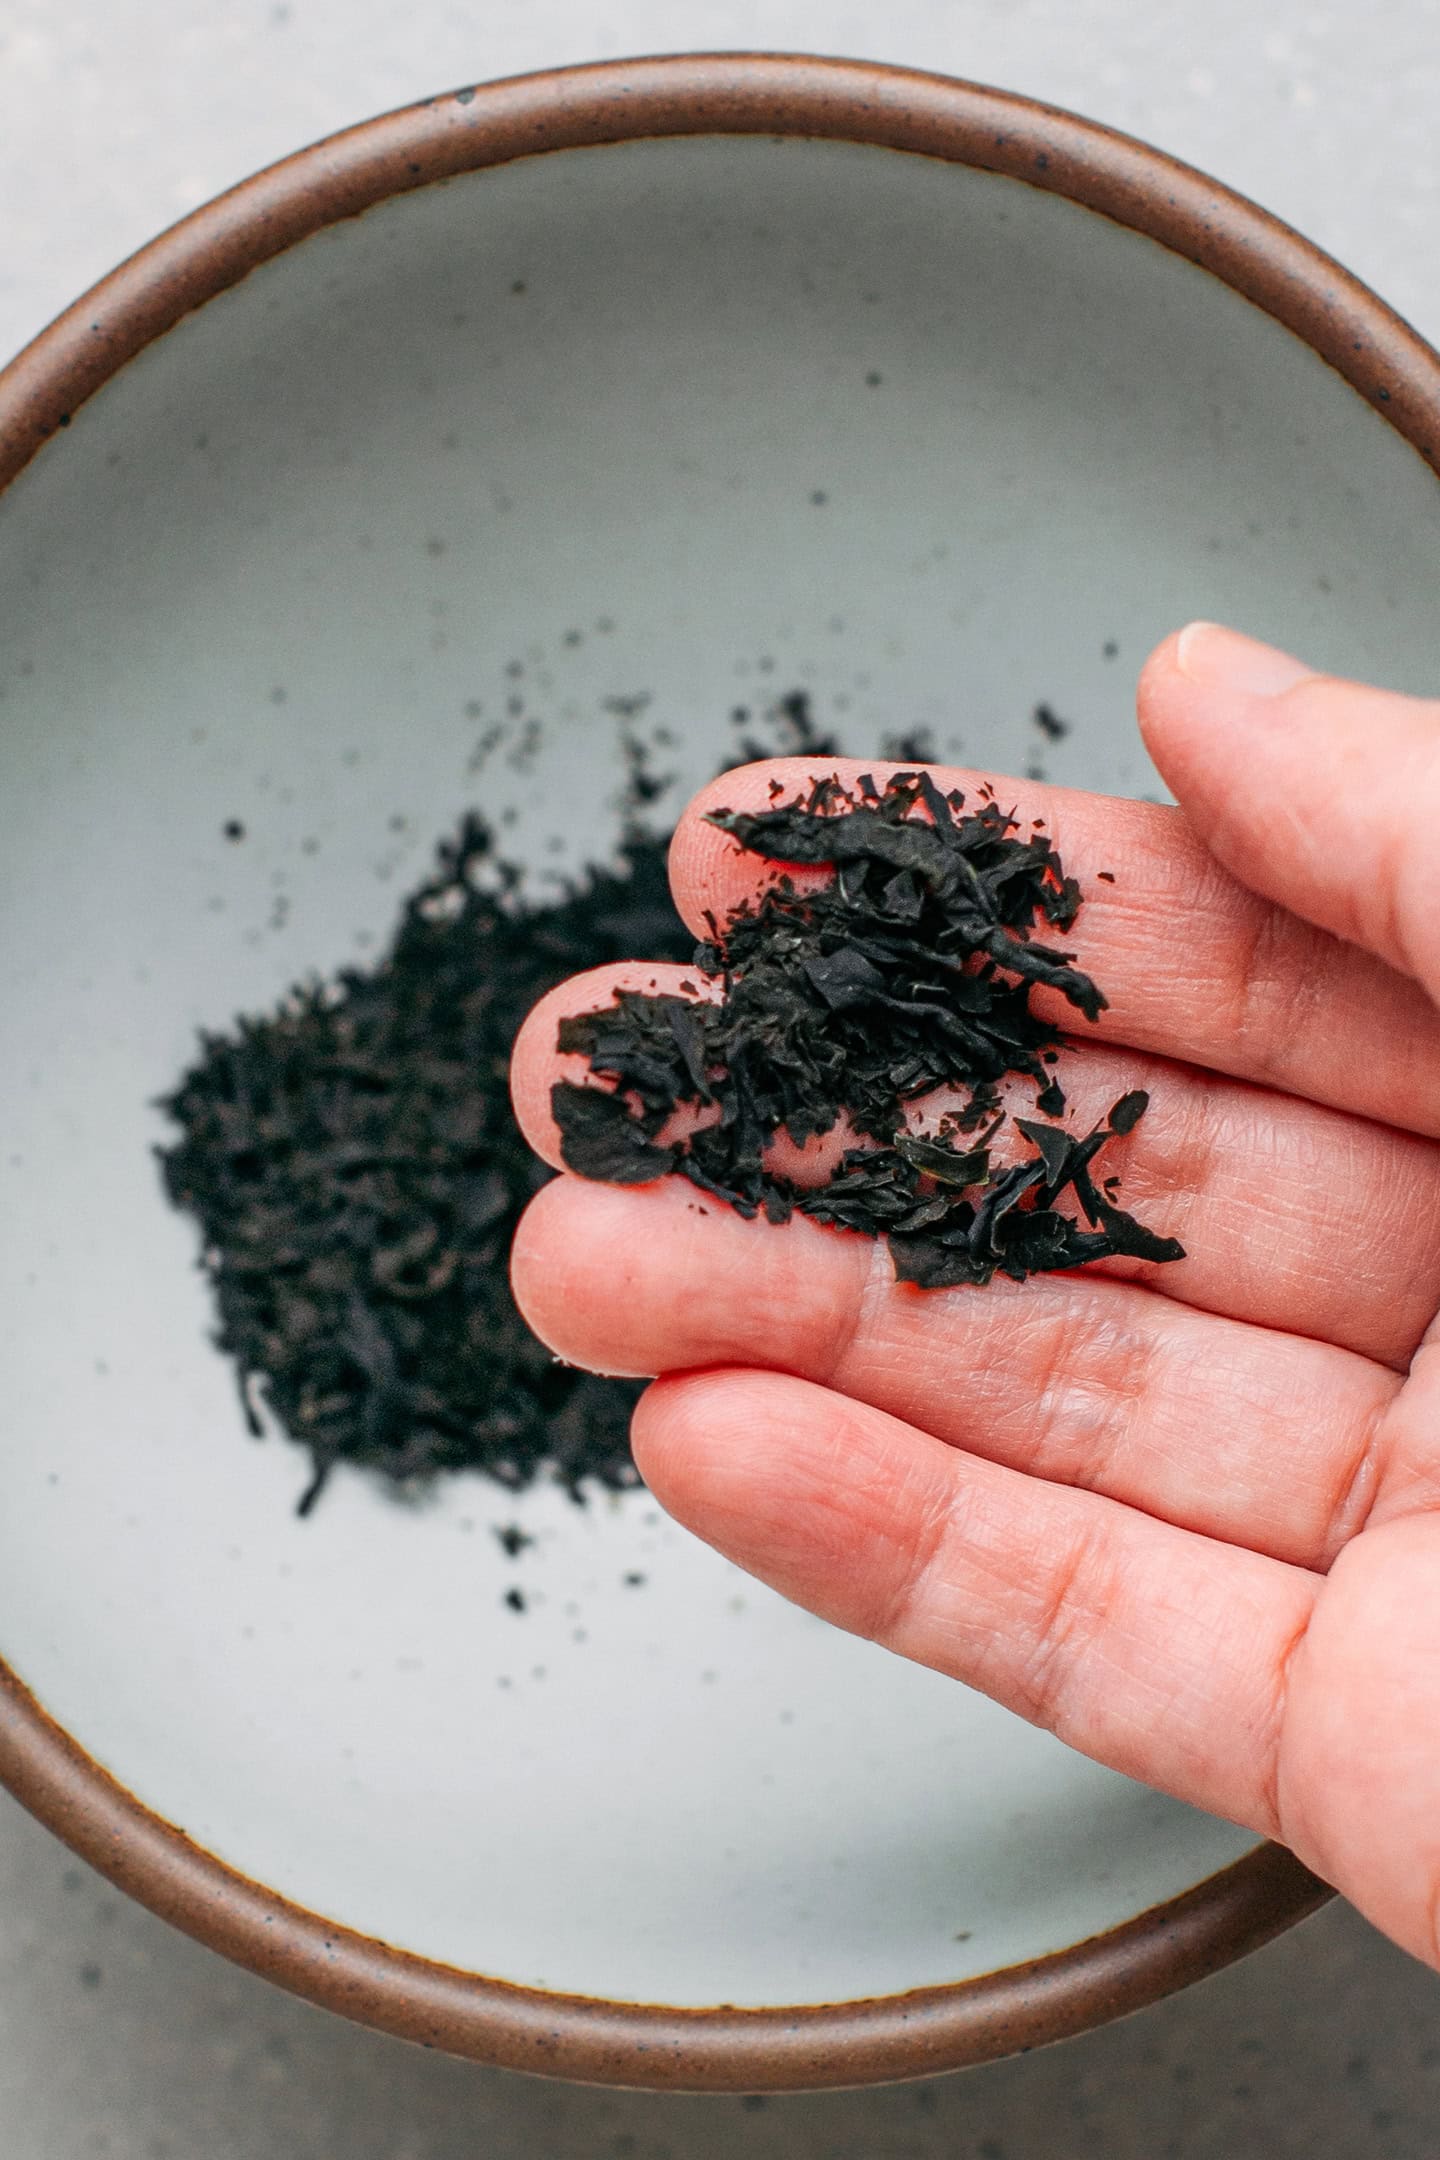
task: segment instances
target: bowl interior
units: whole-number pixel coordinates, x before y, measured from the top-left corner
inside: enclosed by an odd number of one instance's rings
[[[543,878],[610,843],[625,707],[672,732],[673,802],[734,752],[730,712],[799,686],[857,751],[916,725],[969,763],[1127,793],[1155,789],[1131,716],[1136,666],[1162,632],[1196,613],[1233,620],[1332,666],[1416,689],[1439,674],[1440,497],[1421,462],[1301,343],[1209,276],[1104,219],[1014,182],[913,156],[824,142],[710,138],[564,152],[433,186],[321,233],[182,322],[87,404],[0,504],[0,1101],[0,1360],[0,1652],[65,1727],[142,1800],[242,1871],[350,1927],[463,1968],[580,1993],[681,2004],[837,2001],[954,1980],[1076,1942],[1198,1882],[1252,1839],[1097,1769],[978,1698],[789,1610],[662,1519],[643,1492],[588,1506],[463,1480],[410,1507],[342,1478],[309,1524],[290,1513],[304,1470],[288,1445],[247,1441],[186,1224],[166,1209],[149,1150],[164,1130],[151,1104],[190,1058],[195,1033],[384,944],[401,894],[468,803],[508,817],[507,844]],[[489,1532],[518,1518],[540,1542],[512,1565]],[[1041,699],[1073,723],[1055,743],[1029,721]]]

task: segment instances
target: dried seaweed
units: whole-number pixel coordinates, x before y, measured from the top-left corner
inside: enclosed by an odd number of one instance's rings
[[[572,973],[642,952],[687,959],[693,947],[669,901],[664,840],[632,834],[618,870],[592,870],[573,892],[550,904],[524,904],[483,823],[471,816],[441,853],[438,871],[407,903],[391,950],[378,966],[300,989],[275,1013],[202,1038],[200,1059],[163,1104],[182,1135],[160,1155],[168,1195],[197,1218],[218,1315],[218,1343],[235,1361],[252,1431],[257,1398],[312,1456],[313,1474],[301,1507],[309,1510],[338,1461],[359,1462],[400,1484],[473,1467],[516,1489],[547,1468],[578,1494],[585,1479],[616,1487],[635,1482],[627,1429],[639,1386],[558,1365],[525,1325],[508,1291],[507,1254],[520,1213],[549,1175],[518,1134],[508,1100],[508,1060],[516,1028],[539,996]]]
[[[797,1210],[821,1222],[888,1239],[899,1277],[930,1288],[1074,1267],[1118,1253],[1160,1262],[1183,1257],[1180,1245],[1145,1228],[1092,1179],[1090,1165],[1105,1142],[1131,1132],[1147,1104],[1140,1091],[1121,1098],[1103,1123],[1083,1138],[1025,1117],[1013,1123],[1031,1158],[997,1163],[1001,1082],[1018,1075],[1034,1083],[1037,1110],[1052,1118],[1066,1107],[1052,1069],[1060,1033],[1031,1009],[1032,987],[1044,983],[1093,1023],[1106,1001],[1072,954],[1033,937],[1036,922],[1067,932],[1080,906],[1080,892],[1040,827],[1021,837],[1017,820],[984,792],[973,808],[920,772],[897,775],[881,790],[867,774],[849,794],[833,779],[818,780],[801,801],[759,812],[715,812],[711,821],[751,852],[787,866],[833,869],[834,877],[810,890],[785,875],[754,904],[736,911],[696,952],[696,965],[719,980],[717,1001],[624,991],[607,1007],[561,1021],[557,1048],[582,1055],[604,1087],[559,1080],[551,1093],[566,1165],[582,1176],[635,1184],[675,1170],[743,1214],[782,1222]],[[834,1132],[841,1120],[870,1147],[849,1147],[824,1185],[804,1187],[772,1169],[768,1143],[782,1131],[798,1144]],[[909,1131],[908,1107],[941,1089],[955,1102],[937,1135]],[[679,1108],[701,1112],[699,1128],[677,1143],[661,1137]],[[1089,1228],[1056,1205],[1068,1192]]]
[[[312,1476],[299,1505],[308,1513],[338,1463],[355,1462],[406,1488],[448,1471],[479,1470],[513,1489],[549,1472],[579,1498],[588,1479],[613,1488],[636,1483],[628,1426],[642,1383],[590,1375],[559,1364],[525,1325],[508,1290],[508,1253],[521,1212],[551,1173],[534,1158],[513,1120],[507,1077],[514,1034],[536,1000],[572,974],[639,955],[689,961],[694,947],[669,898],[667,837],[647,822],[669,779],[652,768],[669,730],[638,731],[644,695],[609,701],[623,726],[622,842],[617,868],[592,868],[555,901],[535,901],[479,816],[467,816],[428,880],[406,901],[392,946],[378,965],[307,983],[271,1013],[201,1037],[199,1059],[163,1103],[180,1136],[157,1151],[168,1196],[197,1219],[218,1318],[216,1342],[235,1362],[242,1412],[257,1437],[266,1428],[256,1405],[311,1454]],[[755,755],[835,752],[798,689],[753,716]],[[613,1175],[656,1170],[598,1098],[578,1112],[596,1150],[609,1130]],[[683,1015],[671,1044],[692,1074],[697,1040]],[[513,754],[522,763],[532,754],[539,724],[531,717]],[[229,819],[223,837],[243,840],[243,824]]]

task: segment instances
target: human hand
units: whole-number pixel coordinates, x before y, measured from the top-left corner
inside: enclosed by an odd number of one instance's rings
[[[532,1202],[513,1247],[514,1292],[531,1326],[568,1361],[609,1373],[661,1375],[635,1413],[634,1453],[655,1496],[681,1522],[800,1605],[976,1687],[1114,1768],[1282,1841],[1407,1949],[1440,1966],[1440,843],[1440,706],[1322,677],[1232,634],[1194,625],[1152,654],[1139,684],[1140,725],[1180,810],[1015,783],[1024,814],[1041,815],[1087,898],[1070,942],[1111,1001],[1098,1026],[1068,1038],[1060,1070],[1077,1130],[1132,1087],[1150,1091],[1150,1113],[1106,1158],[1124,1171],[1126,1203],[1188,1253],[1166,1267],[1126,1259],[979,1288],[925,1292],[895,1282],[886,1246],[797,1216],[779,1227],[705,1203],[683,1179],[629,1189],[559,1177]],[[704,790],[684,816],[669,858],[677,906],[697,933],[754,891],[765,870],[701,817],[707,807],[767,807],[772,778],[796,792],[815,760],[749,766]],[[554,1050],[558,1017],[604,1004],[615,986],[677,990],[695,971],[641,964],[577,977],[536,1007],[514,1048],[514,1102],[531,1144],[559,1168],[550,1086],[585,1069]],[[1034,1008],[1066,1028],[1076,1016],[1043,990]],[[972,788],[977,776],[942,769],[940,786]]]

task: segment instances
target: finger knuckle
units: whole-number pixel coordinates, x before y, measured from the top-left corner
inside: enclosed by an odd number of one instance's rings
[[[1033,1723],[1054,1731],[1063,1727],[1078,1668],[1092,1647],[1101,1617],[1111,1602],[1107,1590],[1110,1572],[1096,1526],[1083,1520],[1073,1528],[1063,1549],[1051,1561],[1037,1586],[1028,1630],[1029,1646],[1018,1673],[1018,1708]]]

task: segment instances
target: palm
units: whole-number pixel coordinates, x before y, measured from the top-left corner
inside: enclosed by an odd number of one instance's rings
[[[1224,873],[1178,812],[1030,790],[1089,894],[1075,942],[1112,1001],[1102,1029],[1066,1055],[1063,1077],[1079,1123],[1134,1085],[1151,1090],[1151,1114],[1115,1154],[1131,1206],[1187,1244],[1188,1259],[1163,1270],[1136,1261],[948,1294],[896,1286],[884,1247],[798,1219],[779,1229],[703,1203],[680,1182],[626,1190],[557,1179],[535,1202],[515,1245],[516,1294],[538,1331],[569,1359],[609,1371],[668,1374],[637,1413],[636,1450],[651,1486],[677,1516],[800,1603],[982,1688],[1101,1760],[1286,1841],[1415,1952],[1440,1963],[1440,1346],[1423,1348],[1440,1299],[1440,1024],[1398,915],[1378,934],[1347,893],[1325,890],[1302,821],[1287,824],[1288,865],[1271,821],[1235,819],[1213,732],[1186,732],[1194,699],[1162,652],[1148,679],[1157,755],[1198,824],[1252,885],[1305,907],[1308,923]],[[548,1107],[557,1013],[602,1002],[617,979],[676,988],[687,972],[639,966],[568,984],[534,1014],[515,1049],[516,1106],[536,1146],[559,1159]],[[676,903],[697,928],[752,888],[756,866],[691,810],[671,851]],[[749,768],[700,801],[764,804],[773,769]],[[1392,967],[1329,934],[1365,939]]]

